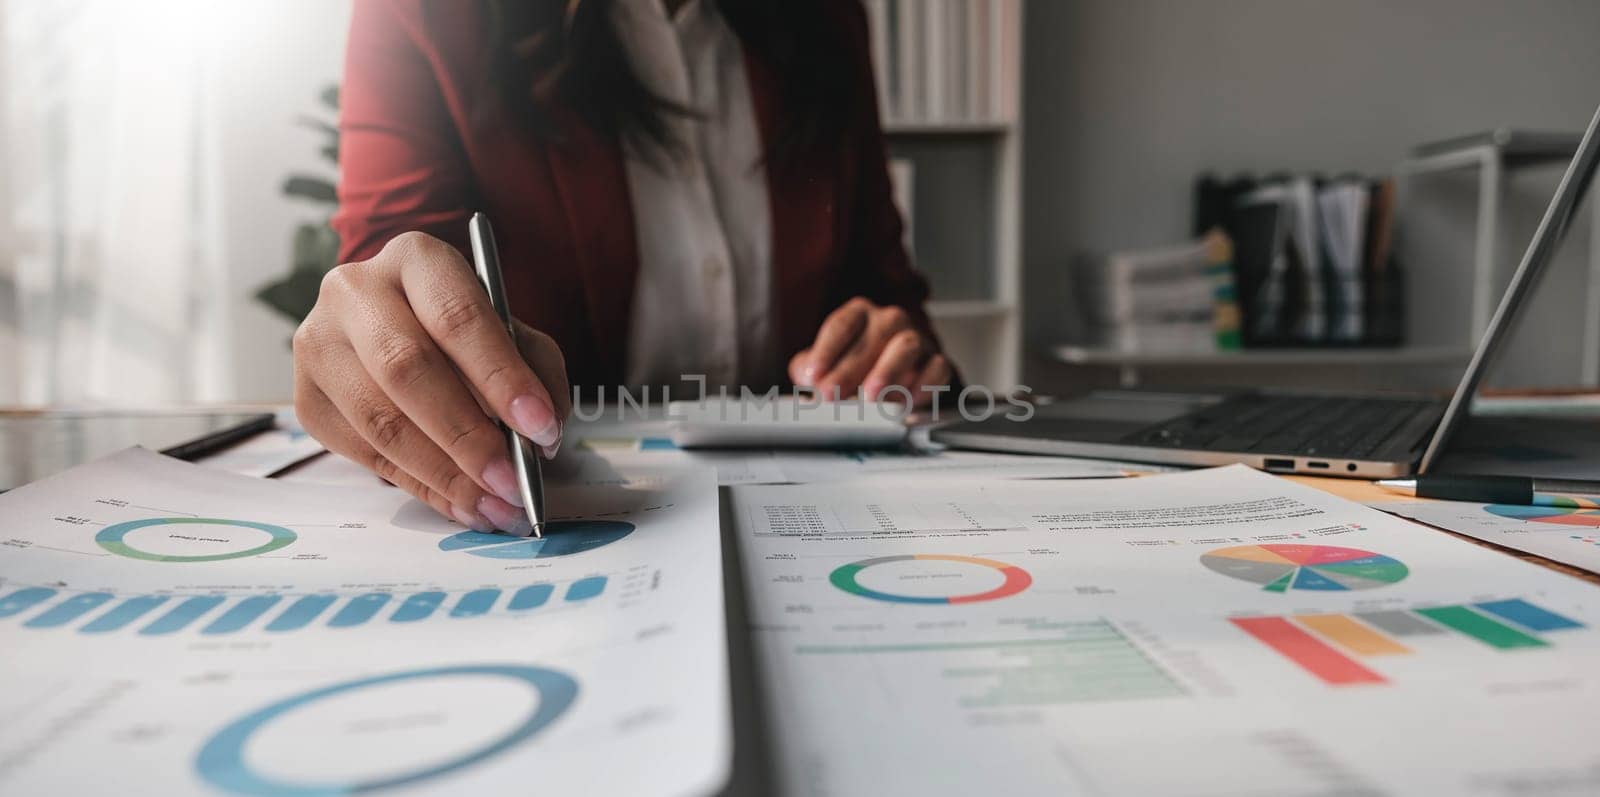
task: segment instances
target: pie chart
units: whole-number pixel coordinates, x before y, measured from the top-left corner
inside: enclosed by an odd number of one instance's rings
[[[1298,544],[1263,544],[1231,547],[1211,551],[1201,556],[1201,563],[1213,571],[1234,578],[1262,585],[1263,590],[1282,593],[1289,590],[1338,591],[1371,589],[1402,581],[1409,573],[1407,566],[1395,558],[1365,550],[1345,547]]]
[[[524,538],[495,533],[468,531],[449,536],[439,543],[438,548],[444,552],[463,552],[469,555],[487,558],[521,560],[559,557],[582,553],[609,545],[630,535],[635,529],[634,524],[615,520],[568,520],[548,522],[544,538]]]
[[[1496,504],[1483,507],[1487,512],[1500,517],[1517,520],[1550,524],[1596,528],[1600,528],[1600,510],[1569,507],[1517,505],[1506,505]]]

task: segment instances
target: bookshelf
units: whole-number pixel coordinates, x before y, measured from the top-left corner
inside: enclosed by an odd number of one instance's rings
[[[931,282],[933,294],[927,309],[946,349],[967,382],[1007,391],[1018,383],[1021,364],[1021,28],[1024,0],[866,0],[880,105],[891,160],[910,165],[911,179],[901,203],[910,222],[912,258]]]
[[[1150,353],[1081,345],[1057,345],[1044,352],[1051,363],[1114,376],[1120,386],[1169,381],[1176,375],[1189,379],[1201,373],[1214,381],[1235,384],[1287,384],[1314,372],[1347,388],[1400,387],[1411,389],[1453,386],[1473,353],[1520,257],[1524,239],[1506,240],[1507,183],[1510,173],[1541,168],[1554,172],[1565,166],[1576,147],[1574,143],[1536,151],[1508,152],[1488,143],[1402,159],[1394,169],[1399,191],[1397,245],[1406,272],[1406,345],[1380,348],[1262,348],[1205,353]],[[1600,385],[1600,311],[1600,248],[1600,202],[1591,202],[1587,268],[1583,276],[1581,307],[1590,308],[1572,328],[1581,339],[1574,385],[1591,388]],[[1531,199],[1538,210],[1547,197],[1538,192]],[[1452,174],[1469,178],[1470,182],[1440,180]]]

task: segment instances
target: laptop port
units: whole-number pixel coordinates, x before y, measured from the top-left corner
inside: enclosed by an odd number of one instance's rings
[[[1263,462],[1264,469],[1271,471],[1293,471],[1295,468],[1294,459],[1272,458],[1266,458]]]
[[[1327,469],[1330,467],[1329,463],[1320,461],[1308,461],[1306,465],[1310,468],[1319,469]]]

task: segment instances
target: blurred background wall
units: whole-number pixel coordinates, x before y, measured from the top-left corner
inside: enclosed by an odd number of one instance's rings
[[[257,288],[289,271],[296,227],[325,217],[327,206],[282,193],[293,173],[332,179],[323,136],[300,117],[334,118],[317,97],[340,76],[349,0],[80,0],[0,0],[0,393],[0,402],[150,402],[286,398],[291,386],[288,338],[294,326],[254,298]],[[1174,243],[1190,234],[1192,180],[1202,172],[1301,170],[1386,174],[1417,143],[1506,125],[1559,130],[1579,129],[1600,101],[1600,4],[1587,0],[1340,0],[1031,0],[1025,7],[1022,191],[1026,382],[1043,391],[1081,387],[1084,376],[1038,355],[1077,332],[1068,266],[1078,256]],[[1570,383],[1583,295],[1574,289],[1587,251],[1588,223],[1580,220],[1499,376],[1502,384]],[[1451,176],[1429,189],[1443,219],[1433,240],[1408,242],[1446,270],[1469,255],[1474,187],[1470,177]],[[1543,168],[1509,179],[1501,261],[1510,266],[1530,235],[1559,171]],[[1316,377],[1401,387],[1440,386],[1454,369],[1378,368],[1332,374],[1290,368],[1238,374],[1238,381],[1295,382]],[[1443,285],[1439,304],[1463,301]]]
[[[1062,387],[1063,374],[1036,353],[1073,334],[1068,265],[1076,255],[1173,243],[1190,235],[1192,180],[1202,171],[1259,173],[1286,170],[1387,174],[1414,144],[1503,126],[1581,131],[1600,103],[1600,4],[1586,0],[1340,0],[1334,3],[1309,0],[1076,0],[1028,3],[1025,45],[1024,272],[1029,359],[1023,380],[1037,387]],[[1576,290],[1588,252],[1587,222],[1580,219],[1498,374],[1501,383],[1571,383],[1582,312],[1583,293]],[[1502,261],[1515,265],[1560,177],[1558,167],[1519,175],[1508,182]],[[1462,175],[1436,187],[1438,200],[1465,206],[1442,239],[1409,242],[1431,256],[1469,263],[1463,244],[1472,242],[1473,181]],[[1370,370],[1340,376],[1401,386],[1416,378],[1431,387],[1453,372]],[[1317,375],[1291,372],[1237,375],[1288,382]]]
[[[317,95],[339,79],[350,4],[341,0],[152,0],[148,2],[0,0],[0,296],[0,403],[132,403],[287,397],[290,390],[289,324],[252,297],[260,285],[289,270],[291,239],[297,224],[326,215],[326,207],[282,194],[281,185],[292,172],[334,177],[333,168],[318,155],[324,136],[296,122],[302,115],[334,119]]]

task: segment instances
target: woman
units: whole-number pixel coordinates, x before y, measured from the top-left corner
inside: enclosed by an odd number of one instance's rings
[[[763,387],[788,381],[832,395],[878,394],[895,385],[921,399],[953,377],[922,308],[927,284],[909,265],[891,196],[873,91],[864,14],[857,0],[357,0],[352,21],[342,99],[340,207],[333,222],[342,239],[341,263],[326,279],[317,306],[295,335],[296,407],[303,423],[318,439],[468,527],[524,530],[511,464],[490,416],[499,417],[554,456],[574,386],[667,384],[701,373],[710,385]],[[513,347],[463,258],[467,217],[479,209],[494,221],[519,338]]]

